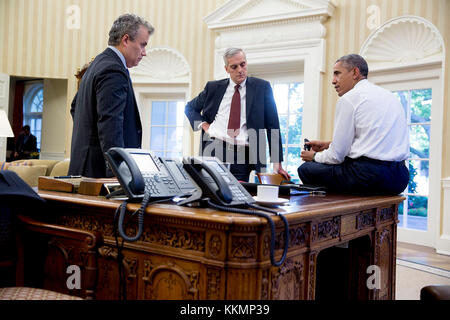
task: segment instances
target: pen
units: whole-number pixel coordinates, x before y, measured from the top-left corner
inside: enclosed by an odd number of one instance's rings
[[[83,177],[80,175],[70,175],[66,176],[56,176],[53,178],[58,179],[68,179],[79,178]]]

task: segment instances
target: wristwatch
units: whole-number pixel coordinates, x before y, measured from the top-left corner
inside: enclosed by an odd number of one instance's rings
[[[315,160],[316,152],[314,152],[312,159],[313,162],[315,162]]]

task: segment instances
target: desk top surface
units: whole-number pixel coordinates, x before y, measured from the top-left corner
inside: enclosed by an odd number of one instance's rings
[[[387,207],[402,202],[405,198],[401,196],[360,196],[336,194],[316,195],[306,195],[290,196],[286,204],[269,208],[287,215],[286,216],[288,220],[308,220],[335,215],[338,213],[347,214],[370,209],[382,207]],[[148,206],[146,211],[148,214],[159,215],[176,218],[184,218],[188,217],[194,220],[208,220],[220,223],[261,223],[266,220],[255,216],[215,210],[211,208],[204,208],[179,206],[169,201]],[[115,210],[122,202],[117,200],[109,200],[102,196],[92,196],[52,191],[38,190],[38,194],[43,198],[52,202],[65,203],[73,205],[92,207]],[[131,203],[127,205],[129,209],[135,211],[140,207],[140,203]]]

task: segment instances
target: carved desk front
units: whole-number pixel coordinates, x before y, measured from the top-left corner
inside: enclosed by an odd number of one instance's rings
[[[291,197],[288,205],[279,207],[289,222],[290,243],[285,263],[278,268],[270,264],[270,230],[265,219],[257,217],[206,209],[182,207],[170,204],[156,204],[147,208],[142,237],[136,242],[124,244],[122,265],[127,299],[283,299],[395,299],[396,226],[398,205],[405,199],[400,196],[388,196],[359,197],[328,194],[324,196],[303,195]],[[114,213],[120,202],[97,197],[38,190],[39,194],[47,200],[51,213],[46,215],[53,223],[101,233],[104,238],[104,244],[98,251],[98,272],[95,299],[118,299],[120,287],[116,242],[114,236]],[[280,258],[284,247],[283,222],[277,217],[273,217],[276,224],[276,261]],[[139,208],[139,204],[129,204],[128,209],[133,212]],[[374,282],[368,279],[373,274]]]

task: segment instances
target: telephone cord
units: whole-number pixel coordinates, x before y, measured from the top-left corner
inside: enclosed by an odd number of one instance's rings
[[[289,245],[289,228],[287,219],[282,215],[277,212],[277,211],[248,204],[247,205],[254,208],[276,214],[283,220],[285,227],[285,243],[284,250],[282,256],[279,261],[275,261],[274,255],[275,241],[275,225],[273,221],[270,216],[264,213],[255,210],[243,209],[238,208],[219,205],[215,204],[209,199],[205,199],[210,206],[216,209],[231,212],[254,215],[265,218],[268,222],[270,227],[271,237],[270,258],[272,265],[276,266],[280,266],[284,263],[287,253]]]

